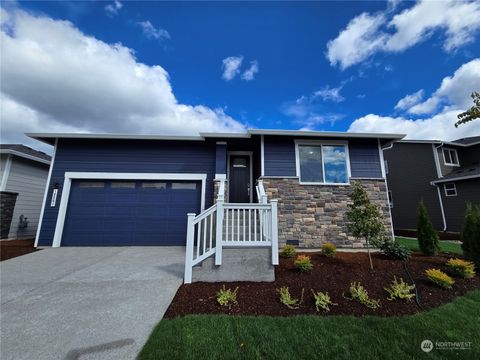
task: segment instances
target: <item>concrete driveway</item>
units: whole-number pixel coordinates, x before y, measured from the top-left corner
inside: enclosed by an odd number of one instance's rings
[[[0,329],[1,335],[0,356],[1,360],[14,359],[133,359],[141,349],[155,325],[159,322],[182,282],[184,267],[184,247],[144,247],[96,248],[80,247],[48,249],[5,261],[0,263],[1,289]]]

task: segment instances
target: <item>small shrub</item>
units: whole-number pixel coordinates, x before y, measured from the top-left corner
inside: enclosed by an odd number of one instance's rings
[[[333,305],[338,305],[334,303],[333,303],[330,298],[328,294],[328,293],[319,292],[315,292],[311,289],[315,302],[316,309],[317,313],[321,309],[322,309],[327,312],[330,311],[330,306]]]
[[[301,298],[299,299],[293,298],[290,293],[288,287],[282,287],[276,291],[280,294],[280,302],[288,307],[288,308],[293,309],[298,309],[303,302],[304,291],[303,287],[302,289]]]
[[[296,252],[296,250],[294,246],[292,245],[285,245],[282,250],[281,255],[281,257],[286,258],[291,258],[295,256]]]
[[[353,300],[355,300],[372,309],[375,309],[381,306],[379,300],[371,299],[368,294],[367,290],[360,284],[362,283],[352,282],[349,289],[351,298]]]
[[[324,255],[328,257],[335,257],[336,253],[336,247],[333,243],[329,242],[323,244],[321,248]]]
[[[225,288],[225,284],[224,286],[218,291],[216,295],[217,301],[220,305],[225,306],[231,307],[232,305],[237,303],[236,297],[237,299],[238,286],[233,292],[230,288],[228,289]]]
[[[476,265],[480,267],[480,205],[467,204],[464,224],[461,235],[462,239],[462,248],[464,256],[468,259],[474,262]]]
[[[457,259],[450,258],[446,264],[446,265],[451,272],[455,275],[460,276],[464,278],[470,278],[474,277],[475,273],[475,266],[473,262],[467,261],[461,259],[455,258]]]
[[[386,256],[391,259],[397,259],[407,261],[410,257],[411,251],[397,242],[389,241],[383,241],[380,246],[382,253]]]
[[[310,271],[313,267],[310,256],[304,255],[299,255],[294,262],[295,267],[301,271],[302,272],[306,272]]]
[[[454,280],[449,276],[440,270],[438,269],[431,268],[426,270],[425,273],[427,277],[430,281],[443,288],[451,288],[454,283]]]
[[[438,246],[439,239],[438,235],[433,226],[431,222],[426,208],[422,200],[419,205],[419,216],[417,226],[417,231],[418,241],[421,252],[425,255],[431,256],[437,254],[439,250],[439,244]]]
[[[415,285],[408,285],[408,284],[404,282],[402,278],[401,277],[399,282],[394,275],[394,279],[392,283],[389,288],[384,288],[389,294],[388,300],[403,299],[405,299],[411,301],[411,299],[416,296],[411,291],[415,289]]]

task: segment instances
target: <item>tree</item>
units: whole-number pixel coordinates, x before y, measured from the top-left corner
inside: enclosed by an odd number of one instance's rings
[[[467,207],[465,215],[465,220],[464,225],[462,231],[462,249],[465,257],[469,259],[474,262],[478,266],[480,266],[480,206],[478,205],[467,204]]]
[[[353,187],[353,191],[350,195],[352,203],[348,205],[346,216],[349,222],[348,229],[351,234],[357,238],[365,238],[367,245],[368,254],[371,268],[373,271],[373,265],[370,252],[370,243],[379,239],[385,231],[385,225],[383,217],[377,206],[371,203],[368,197],[368,194],[360,183],[356,182]]]
[[[457,127],[462,124],[464,124],[473,120],[478,119],[480,118],[480,93],[478,92],[472,92],[471,96],[473,100],[474,104],[470,109],[457,115],[457,117],[459,121],[455,123],[455,127]]]
[[[438,235],[431,222],[426,208],[422,199],[419,205],[418,211],[419,215],[417,226],[417,235],[420,249],[424,255],[436,255],[439,250],[438,240],[439,241]]]

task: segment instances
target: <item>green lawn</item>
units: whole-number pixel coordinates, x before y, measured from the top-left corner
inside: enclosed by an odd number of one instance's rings
[[[439,244],[442,253],[443,252],[447,252],[459,254],[463,254],[462,253],[461,245],[459,243],[455,243],[443,241],[440,241]],[[394,238],[402,245],[403,245],[413,251],[420,251],[418,244],[418,241],[414,238],[398,237],[398,236]]]
[[[480,294],[478,290],[430,312],[410,316],[385,318],[369,316],[362,318],[347,316],[315,316],[271,317],[195,315],[169,320],[163,320],[157,326],[139,355],[139,359],[309,359],[420,359],[424,358],[437,359],[453,358],[458,359],[480,359]],[[472,342],[472,350],[433,350],[427,354],[420,350],[420,343],[426,339],[434,341]]]

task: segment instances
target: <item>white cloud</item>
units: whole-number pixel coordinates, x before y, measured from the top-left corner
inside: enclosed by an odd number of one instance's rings
[[[243,56],[231,56],[222,60],[222,66],[223,70],[222,77],[225,81],[229,81],[233,79],[236,75],[240,73],[240,68],[242,64],[243,60]]]
[[[56,20],[43,16],[35,16],[19,10],[8,12],[4,11],[7,16],[2,16],[2,21],[9,21],[2,24],[0,41],[2,57],[0,68],[2,78],[0,119],[2,126],[1,132],[2,140],[12,142],[24,140],[23,132],[50,131],[107,132],[162,134],[197,134],[201,131],[245,131],[244,126],[229,116],[221,109],[212,109],[202,105],[193,106],[179,103],[173,93],[168,74],[160,65],[148,66],[137,61],[132,50],[120,44],[109,44],[84,34],[69,22]]]
[[[259,70],[258,61],[256,60],[250,62],[250,68],[249,68],[242,74],[241,78],[246,81],[250,81],[254,79],[255,74],[258,73]]]
[[[120,1],[116,0],[113,3],[107,4],[104,8],[107,15],[107,16],[112,17],[117,16],[119,11],[123,6],[123,5]]]
[[[429,38],[434,32],[442,31],[444,35],[443,49],[447,52],[454,51],[460,47],[473,41],[475,35],[480,28],[480,2],[472,0],[464,1],[447,0],[437,1],[421,0],[411,7],[394,16],[393,13],[396,8],[391,5],[387,7],[386,11],[373,14],[363,13],[352,19],[344,30],[339,33],[338,37],[327,42],[327,57],[331,65],[339,65],[343,69],[363,61],[378,52],[401,52]]]
[[[414,93],[406,95],[405,97],[399,100],[395,106],[396,111],[397,110],[406,110],[419,103],[422,99],[424,95],[424,90],[422,89]]]
[[[340,86],[335,88],[331,88],[328,86],[314,92],[314,97],[318,97],[322,98],[322,100],[326,101],[341,102],[345,100],[345,99],[340,93],[341,90],[343,86]]]
[[[145,36],[150,39],[162,40],[166,39],[170,39],[170,35],[168,31],[164,29],[160,28],[156,28],[152,25],[150,21],[146,20],[147,21],[137,22],[137,23],[142,29]]]

